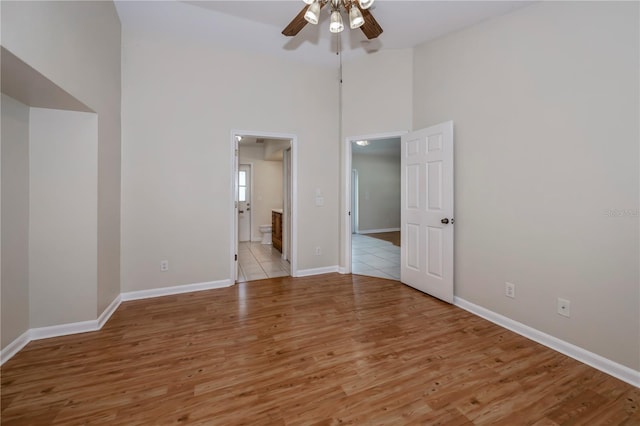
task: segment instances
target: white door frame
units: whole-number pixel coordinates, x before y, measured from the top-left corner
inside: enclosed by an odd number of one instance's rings
[[[352,169],[351,184],[351,223],[352,227],[351,229],[351,233],[358,233],[359,223],[359,188],[358,190],[359,182],[359,177],[357,169]]]
[[[291,251],[291,235],[290,231],[291,227],[291,212],[290,212],[292,204],[291,193],[292,189],[291,168],[291,147],[283,150],[283,225],[282,229],[283,233],[282,244],[282,259],[290,261]]]
[[[351,208],[352,184],[351,180],[352,172],[352,143],[359,140],[370,140],[400,137],[409,132],[405,130],[390,132],[346,137],[343,142],[342,151],[343,165],[342,163],[343,175],[343,205],[345,209],[342,214],[342,228],[344,231],[340,239],[340,244],[343,250],[342,263],[339,269],[340,273],[348,274],[352,272],[352,229]]]
[[[297,162],[297,135],[286,133],[280,133],[233,129],[231,131],[231,148],[230,152],[231,166],[231,180],[230,209],[232,226],[230,232],[230,279],[232,283],[236,283],[238,276],[237,266],[238,240],[238,208],[237,204],[238,184],[238,145],[237,136],[247,136],[259,138],[286,139],[290,139],[291,153],[291,238],[290,263],[290,275],[294,277],[298,276],[297,261],[297,249],[298,245],[297,236]]]

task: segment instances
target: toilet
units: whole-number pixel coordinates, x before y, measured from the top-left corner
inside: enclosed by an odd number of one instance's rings
[[[259,229],[262,234],[262,239],[261,244],[272,244],[272,225],[268,224],[267,225],[263,225],[259,226]]]

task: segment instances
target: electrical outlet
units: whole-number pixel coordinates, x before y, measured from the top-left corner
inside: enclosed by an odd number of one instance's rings
[[[558,298],[557,301],[557,312],[558,314],[566,317],[570,317],[570,301],[562,298]]]
[[[161,272],[165,272],[169,270],[169,264],[168,260],[164,260],[160,262],[160,268]]]
[[[515,298],[515,284],[507,282],[505,282],[505,296],[512,298]]]
[[[320,248],[319,246],[315,248],[315,253],[318,257],[319,256],[322,254],[321,246]]]

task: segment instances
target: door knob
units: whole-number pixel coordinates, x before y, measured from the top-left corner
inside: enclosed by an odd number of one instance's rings
[[[443,218],[442,220],[441,218],[441,223],[443,224],[447,224],[449,223],[449,219],[447,218]]]

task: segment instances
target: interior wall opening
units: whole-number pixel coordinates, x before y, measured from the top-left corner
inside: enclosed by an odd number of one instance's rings
[[[344,195],[348,210],[348,216],[345,221],[346,234],[343,238],[343,250],[345,262],[344,272],[400,280],[400,248],[401,242],[400,221],[401,201],[400,137],[404,132],[355,137],[346,138],[344,149],[346,185]]]
[[[292,248],[293,220],[293,166],[292,161],[293,139],[289,137],[281,137],[273,135],[238,133],[234,137],[237,142],[237,190],[235,194],[237,204],[236,229],[235,238],[237,250],[236,282],[244,282],[293,275],[293,252]]]

